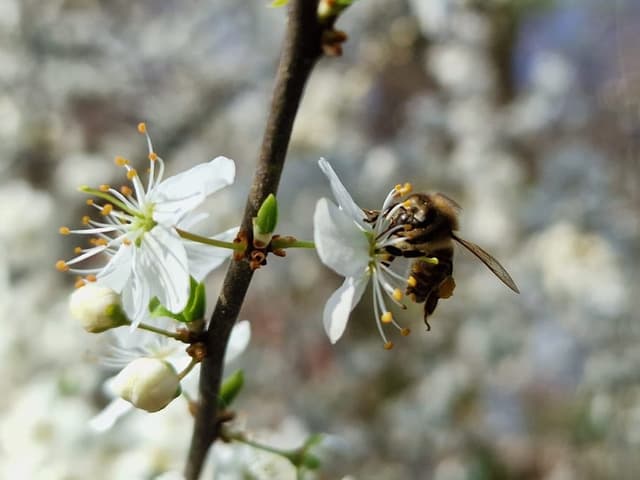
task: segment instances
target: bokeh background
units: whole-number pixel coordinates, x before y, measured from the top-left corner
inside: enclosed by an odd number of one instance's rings
[[[491,479],[634,479],[640,477],[640,288],[640,121],[640,4],[632,0],[481,1],[463,0],[358,0],[337,24],[350,35],[342,57],[322,60],[310,80],[296,125],[279,195],[282,233],[312,238],[311,216],[317,199],[331,194],[315,163],[321,155],[329,159],[360,205],[375,209],[394,183],[412,181],[417,190],[443,191],[463,205],[461,234],[487,248],[511,271],[523,294],[516,297],[467,252],[457,251],[455,296],[438,307],[429,333],[424,332],[419,305],[398,316],[414,333],[406,339],[390,332],[397,347],[383,351],[368,295],[354,313],[344,338],[330,346],[321,324],[322,305],[342,280],[322,265],[312,251],[291,251],[286,259],[275,258],[256,275],[241,317],[251,320],[254,338],[239,364],[246,370],[247,386],[237,404],[242,424],[259,439],[281,446],[295,446],[311,432],[325,432],[322,469],[315,478],[478,480]],[[286,9],[269,9],[265,1],[0,0],[0,391],[0,478],[46,480],[104,479],[143,480],[182,467],[192,425],[184,402],[177,401],[160,414],[131,413],[107,433],[95,434],[86,424],[107,403],[101,383],[112,373],[99,365],[100,343],[71,320],[65,305],[74,280],[53,270],[55,260],[72,256],[73,241],[57,235],[58,225],[77,225],[86,208],[76,186],[122,182],[122,172],[111,161],[118,154],[144,165],[145,145],[134,126],[144,119],[171,174],[224,153],[238,163],[237,183],[210,201],[212,233],[238,223],[251,180],[268,106],[285,22]],[[292,473],[272,458],[223,444],[217,448],[206,479],[291,478]],[[208,293],[213,305],[225,268],[211,276]]]

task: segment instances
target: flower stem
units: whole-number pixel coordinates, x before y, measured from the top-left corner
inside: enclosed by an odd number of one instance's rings
[[[245,433],[231,431],[225,428],[221,433],[221,437],[230,440],[245,444],[257,449],[278,455],[285,457],[290,461],[298,453],[297,450],[288,450],[280,449],[254,441],[249,439]]]
[[[137,327],[139,329],[145,330],[151,332],[171,338],[178,340],[181,338],[179,334],[175,332],[171,332],[167,330],[143,323],[139,323]],[[131,325],[131,321],[127,321],[124,325]]]
[[[190,363],[186,366],[184,370],[178,374],[178,378],[181,380],[200,362],[194,358],[192,358]]]
[[[232,249],[230,250],[238,251],[242,250],[247,247],[241,243],[228,242],[207,237],[202,236],[176,228],[175,229],[180,237],[188,240],[213,246],[221,248]]]
[[[273,249],[299,248],[315,249],[315,243],[310,241],[297,241],[299,240],[292,241],[286,240],[282,238],[275,238],[271,244]]]
[[[275,81],[274,92],[253,182],[243,216],[240,231],[250,237],[252,230],[252,220],[270,193],[276,195],[281,176],[294,122],[307,80],[317,61],[322,56],[322,33],[333,25],[320,25],[317,16],[318,0],[295,0],[290,3],[286,34]],[[206,331],[206,347],[207,355],[202,362],[199,386],[199,402],[185,472],[185,480],[198,480],[210,446],[219,434],[220,425],[217,421],[218,398],[222,380],[224,355],[232,328],[236,321],[252,278],[253,270],[246,259],[231,262],[225,277],[221,293]],[[252,245],[252,238],[248,238],[248,245]]]

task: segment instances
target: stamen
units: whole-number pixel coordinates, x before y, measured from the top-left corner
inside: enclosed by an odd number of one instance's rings
[[[70,268],[65,261],[61,260],[60,260],[56,262],[55,266],[58,271],[65,272],[69,271],[69,267]]]
[[[112,213],[113,209],[113,205],[109,204],[105,204],[102,208],[100,212],[102,215],[106,216]]]
[[[158,155],[154,152],[150,152],[148,155],[149,160],[153,162],[154,162],[158,159]]]
[[[122,167],[129,164],[129,160],[121,156],[116,156],[114,160],[115,164],[120,167]]]
[[[81,222],[83,225],[87,225],[89,224],[91,220],[89,216],[87,215],[86,215],[82,217]]]
[[[144,122],[140,122],[137,126],[137,129],[139,133],[143,134],[147,133],[147,130],[146,125]]]
[[[393,321],[393,317],[391,313],[392,312],[386,311],[381,317],[381,321],[384,323],[392,323]]]
[[[411,331],[409,328],[402,328],[400,331],[400,332],[402,336],[406,336],[410,335]]]
[[[401,204],[403,207],[408,209],[411,205],[411,201],[410,200],[406,200],[403,202],[401,202]]]
[[[77,289],[83,287],[85,284],[85,282],[83,278],[81,277],[79,277],[76,281],[74,285],[75,288]]]
[[[130,246],[132,244],[131,240],[127,239],[129,238],[124,238],[126,239],[123,239],[122,243],[127,246]]]
[[[120,191],[123,195],[127,196],[131,196],[133,194],[133,190],[129,187],[124,185],[120,187]]]
[[[403,185],[397,184],[399,185],[396,185],[395,189],[400,196],[402,196],[406,195],[412,191],[412,185],[408,182]]]
[[[135,169],[131,168],[132,169],[128,170],[126,175],[128,180],[132,180],[137,176],[137,172]]]
[[[93,206],[94,204],[94,200],[90,198],[91,199],[87,199],[85,203],[89,206]]]
[[[417,285],[417,279],[413,276],[409,276],[407,280],[407,284],[408,286],[413,288],[414,287]]]
[[[392,349],[394,345],[393,342],[389,341],[387,341],[384,345],[384,349],[386,350],[390,350]]]
[[[70,230],[68,227],[64,226],[63,226],[59,228],[59,234],[64,235],[69,235],[71,231]]]
[[[402,291],[398,288],[395,288],[392,294],[393,298],[397,301],[401,301],[403,299],[404,295]]]
[[[97,280],[97,279],[96,275],[92,274],[90,274],[86,276],[86,280],[89,282],[96,282]]]
[[[83,250],[82,247],[78,246],[77,245],[74,249],[74,254],[78,255],[82,253]]]
[[[107,193],[109,191],[110,187],[108,184],[103,184],[99,186],[99,190],[102,192]]]

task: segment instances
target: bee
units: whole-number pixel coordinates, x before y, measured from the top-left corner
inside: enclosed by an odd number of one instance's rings
[[[508,287],[518,294],[519,289],[505,268],[491,255],[479,246],[460,237],[454,232],[458,230],[458,216],[461,208],[455,201],[440,193],[414,193],[401,202],[393,205],[383,212],[389,223],[387,231],[398,230],[391,235],[396,241],[384,248],[389,255],[389,263],[396,257],[415,258],[411,265],[406,290],[407,296],[416,303],[424,303],[424,321],[430,331],[428,317],[434,312],[439,300],[449,298],[453,293],[455,286],[453,275],[453,264],[454,242],[463,246],[479,259]],[[375,221],[380,212],[376,211],[367,211],[367,221]]]

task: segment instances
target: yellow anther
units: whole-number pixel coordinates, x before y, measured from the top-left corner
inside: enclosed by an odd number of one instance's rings
[[[89,224],[91,219],[90,218],[88,215],[86,215],[82,217],[81,222],[83,225],[87,225]]]
[[[439,259],[436,257],[423,257],[422,260],[423,261],[430,264],[434,265],[438,265],[439,263]]]
[[[131,245],[132,241],[128,239],[124,239],[122,243],[127,246]]]
[[[150,152],[148,155],[149,160],[152,161],[156,161],[158,159],[158,155],[154,152]]]
[[[96,238],[94,244],[97,246],[105,246],[109,243],[108,242],[106,239],[102,238]]]
[[[400,184],[396,184],[394,187],[394,189],[396,193],[400,193],[401,188],[402,190],[402,185]]]
[[[407,280],[407,282],[408,286],[413,287],[415,287],[417,284],[417,279],[413,276],[409,276]]]
[[[386,350],[390,350],[394,347],[393,342],[389,341],[387,341],[384,345],[384,349]]]
[[[87,199],[85,203],[86,203],[86,205],[90,206],[94,205],[94,200],[92,199]]]
[[[400,289],[396,288],[393,292],[393,298],[397,301],[398,301],[402,300],[404,296],[402,291]]]
[[[100,212],[103,215],[109,215],[113,210],[113,205],[109,204],[105,204],[102,208]]]
[[[69,270],[69,267],[65,261],[61,260],[60,260],[56,262],[55,266],[58,271],[65,272]]]
[[[409,328],[402,328],[400,331],[400,332],[402,336],[406,336],[410,335],[411,331]]]
[[[128,164],[129,164],[129,160],[121,156],[116,156],[114,160],[115,164],[118,166],[122,167]]]
[[[90,274],[86,276],[86,280],[89,282],[95,282],[97,281],[97,277],[95,275],[91,274]]]
[[[402,202],[402,206],[407,209],[411,207],[412,202],[409,200],[404,200],[406,201]]]
[[[396,186],[396,189],[400,195],[406,195],[412,191],[412,185],[408,182],[401,186],[401,185]]]
[[[99,186],[99,190],[102,192],[106,192],[105,193],[109,191],[110,187],[108,184],[103,184]]]
[[[59,228],[59,234],[64,235],[69,235],[70,233],[70,229],[67,227],[65,226],[63,226]]]
[[[77,289],[82,287],[85,285],[85,281],[81,278],[78,278],[73,286]]]
[[[384,323],[390,323],[393,321],[393,317],[391,313],[387,311],[381,315],[381,321]]]
[[[127,175],[126,175],[129,180],[131,180],[137,176],[137,172],[135,169],[131,169],[127,171]]]
[[[74,249],[74,254],[78,255],[82,253],[83,250],[82,247],[78,246],[77,245]]]
[[[133,190],[130,187],[126,186],[121,186],[120,188],[120,192],[124,195],[126,196],[130,196],[133,194]]]
[[[147,132],[146,124],[144,122],[140,122],[137,126],[137,129],[139,133],[144,134]]]

